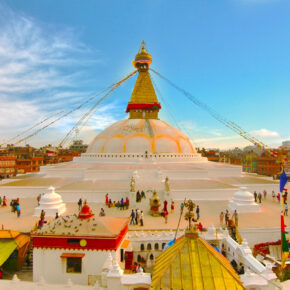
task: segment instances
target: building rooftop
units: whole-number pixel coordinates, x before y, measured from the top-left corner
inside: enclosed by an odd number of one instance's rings
[[[198,234],[190,234],[190,237],[186,234],[166,250],[157,257],[153,272],[152,281],[152,289],[207,289],[205,290],[212,289],[244,289],[243,285],[239,277],[227,259],[204,240],[196,236]]]

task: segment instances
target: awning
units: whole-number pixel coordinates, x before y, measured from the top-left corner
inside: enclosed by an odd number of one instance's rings
[[[13,240],[9,239],[11,240],[6,239],[8,240],[1,240],[0,243],[0,266],[2,266],[10,256],[17,247],[17,243]]]
[[[124,240],[122,243],[120,248],[126,249],[126,247],[127,249],[130,243],[130,241],[128,240]]]
[[[86,255],[83,253],[64,253],[59,257],[64,258],[82,258]]]

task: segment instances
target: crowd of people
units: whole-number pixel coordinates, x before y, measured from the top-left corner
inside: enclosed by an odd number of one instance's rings
[[[124,200],[124,198],[121,198],[121,200],[116,202],[117,201],[114,201],[112,202],[111,198],[109,198],[108,192],[105,197],[105,203],[108,208],[113,208],[115,207],[120,209],[121,210],[127,210],[129,207],[129,199],[127,196]]]
[[[130,223],[128,224],[133,225],[137,225],[144,226],[144,215],[143,211],[137,208],[136,210],[132,209],[130,216]]]

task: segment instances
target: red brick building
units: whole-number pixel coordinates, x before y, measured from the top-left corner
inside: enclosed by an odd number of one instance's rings
[[[38,172],[43,163],[44,158],[42,157],[33,157],[29,158],[17,158],[16,161],[16,167],[17,173],[21,173],[22,174],[30,172]]]
[[[0,156],[0,177],[2,178],[6,178],[10,176],[14,176],[16,173],[16,156]]]
[[[261,157],[263,156],[257,158],[257,173],[263,175],[272,176],[276,175],[280,172],[281,168],[281,166],[277,159],[277,158],[265,156]]]

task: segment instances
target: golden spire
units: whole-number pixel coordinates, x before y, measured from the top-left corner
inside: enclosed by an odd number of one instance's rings
[[[151,79],[149,72],[148,72],[150,64],[152,63],[152,57],[148,52],[145,45],[145,41],[142,41],[141,45],[138,52],[135,57],[134,61],[132,62],[134,67],[138,70],[139,74],[137,79],[132,93],[130,102],[128,103],[126,112],[130,113],[129,119],[158,119],[158,112],[161,107],[156,95]]]

